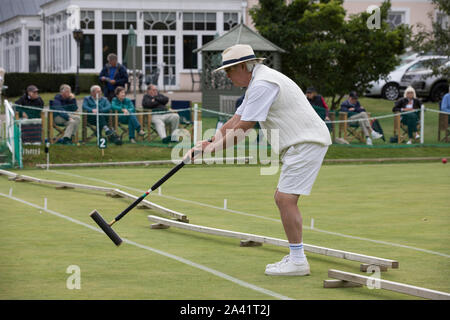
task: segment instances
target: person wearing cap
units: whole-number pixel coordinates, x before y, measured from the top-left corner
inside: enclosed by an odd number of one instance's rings
[[[19,113],[19,118],[26,118],[30,119],[37,118],[41,118],[41,112],[44,106],[44,103],[42,99],[39,95],[38,88],[34,85],[29,85],[26,89],[25,94],[15,101],[15,105],[20,105],[16,109]],[[31,107],[33,108],[26,108]]]
[[[276,204],[279,210],[283,226],[289,243],[290,253],[277,263],[266,265],[265,275],[277,275],[300,276],[310,274],[310,267],[303,250],[302,227],[302,218],[298,205],[299,195],[309,195],[328,148],[332,143],[330,135],[325,123],[317,114],[311,106],[303,92],[296,83],[281,73],[262,64],[263,58],[256,57],[251,46],[243,44],[238,44],[224,50],[222,54],[222,66],[214,71],[224,70],[235,86],[247,88],[243,101],[235,113],[216,133],[212,138],[200,142],[185,155],[185,159],[190,159],[192,152],[196,155],[202,152],[207,153],[215,152],[233,146],[236,142],[236,134],[240,132],[248,133],[258,122],[272,147],[272,151],[280,155],[282,163],[280,177],[274,196]]]
[[[351,91],[347,100],[344,101],[341,105],[340,112],[348,112],[348,120],[360,120],[359,123],[361,127],[366,138],[366,145],[372,145],[372,139],[380,139],[383,135],[373,130],[370,124],[369,117],[366,111],[360,104],[358,100],[358,96],[355,91]]]
[[[122,64],[118,63],[117,54],[110,53],[107,57],[108,62],[101,71],[99,77],[100,83],[104,84],[103,93],[110,103],[115,96],[115,89],[120,86],[121,87],[125,87],[126,83],[128,83],[128,75],[127,70]]]

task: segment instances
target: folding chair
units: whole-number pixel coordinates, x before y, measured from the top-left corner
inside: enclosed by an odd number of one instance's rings
[[[65,130],[65,126],[63,125],[57,125],[54,121],[54,112],[49,112],[48,118],[47,129],[47,136],[50,143],[56,143],[58,140],[63,138]],[[74,143],[78,143],[78,130],[75,136],[75,140]],[[50,110],[53,105],[53,100],[49,100]],[[54,130],[56,130],[56,135],[54,135]]]
[[[363,143],[366,143],[365,135],[364,134],[358,122],[359,121],[355,121],[347,122],[348,118],[348,112],[339,112],[339,120],[342,121],[346,121],[344,122],[340,122],[339,125],[339,138],[343,138],[345,140],[350,142],[356,140],[357,140]],[[356,114],[351,112],[350,112],[351,115]],[[368,116],[370,117],[370,115],[368,112]]]
[[[191,135],[192,138],[193,134],[193,125],[194,117],[193,112],[194,112],[191,106],[191,101],[185,100],[172,100],[171,103],[171,109],[175,110],[188,109],[188,110],[177,111],[178,114],[180,118],[180,125],[179,123],[180,128],[183,128],[189,131]],[[201,112],[197,114],[200,116]]]
[[[195,85],[197,82],[199,85],[199,90],[201,90],[201,77],[202,73],[201,69],[199,70],[198,71],[198,80],[195,79],[195,75],[192,69],[190,69],[190,74],[191,76],[192,86],[191,90],[193,93]]]
[[[29,121],[28,125],[25,121],[21,127],[22,131],[21,136],[22,134],[22,143],[37,143],[39,142],[43,144],[45,143],[45,125],[44,127],[45,119],[45,110],[40,112],[41,117],[40,117],[39,121]],[[15,119],[20,120],[19,116],[19,112],[15,111]]]
[[[154,139],[158,138],[159,136],[156,130],[151,121],[152,117],[152,114],[150,113],[148,114],[144,114],[142,118],[142,125],[144,125],[146,129],[147,133],[147,137],[146,137],[148,141],[152,141]]]
[[[444,142],[448,143],[450,140],[449,118],[449,114],[439,113],[439,117],[438,136],[438,142]],[[441,132],[443,133],[442,138],[441,140]]]
[[[409,139],[408,134],[408,129],[406,125],[401,122],[401,113],[399,112],[395,112],[394,119],[394,136],[397,136],[397,143],[401,143]],[[420,132],[420,122],[417,122],[416,132]]]

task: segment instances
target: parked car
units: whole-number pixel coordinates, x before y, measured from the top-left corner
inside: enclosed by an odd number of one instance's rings
[[[417,96],[429,99],[433,102],[439,102],[448,91],[449,86],[448,79],[442,76],[436,76],[432,75],[433,72],[429,65],[424,63],[424,61],[421,61],[409,67],[401,78],[400,87],[401,94],[408,86],[412,86],[415,90]],[[441,56],[433,56],[433,63],[442,67],[450,67],[450,61],[449,57]]]
[[[392,100],[397,100],[401,96],[400,87],[400,83],[403,76],[408,69],[412,67],[419,62],[433,58],[435,56],[425,55],[420,55],[416,53],[412,54],[409,54],[402,57],[400,65],[385,78],[387,79],[380,79],[377,81],[370,82],[371,88],[366,90],[366,96],[380,96],[385,99]]]

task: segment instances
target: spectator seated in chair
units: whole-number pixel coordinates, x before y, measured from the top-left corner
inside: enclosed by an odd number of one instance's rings
[[[404,97],[398,100],[395,104],[392,111],[395,112],[404,112],[416,110],[418,111],[401,115],[401,122],[407,126],[408,130],[408,140],[407,144],[412,144],[412,140],[420,138],[420,137],[417,131],[417,126],[419,122],[419,117],[418,113],[421,107],[421,102],[416,97],[415,91],[413,87],[409,86],[404,93]]]
[[[66,112],[76,112],[78,108],[76,100],[74,95],[71,91],[71,87],[66,84],[60,85],[60,93],[55,96],[53,102],[50,106],[50,110],[60,111],[64,112],[53,112],[53,120],[56,125],[61,125],[66,127],[63,137],[62,144],[72,144],[72,137],[76,135],[81,120],[79,116],[74,114],[70,114]]]
[[[178,138],[175,133],[178,128],[180,122],[180,118],[178,114],[174,111],[170,109],[165,105],[169,102],[169,98],[159,93],[155,85],[150,84],[148,88],[146,93],[143,98],[142,105],[144,109],[149,109],[153,112],[158,112],[152,115],[152,121],[158,134],[164,143],[174,142],[178,142]],[[166,136],[166,125],[170,124],[171,128],[171,132],[170,136]]]
[[[141,129],[141,126],[135,115],[130,114],[135,112],[135,108],[133,103],[131,99],[126,98],[126,91],[124,87],[117,87],[115,90],[116,97],[113,98],[112,103],[112,110],[118,111],[121,115],[119,117],[119,122],[123,124],[128,124],[129,130],[128,128],[129,139],[131,143],[136,143],[135,136],[136,130],[140,136],[144,136],[146,132]]]
[[[16,101],[15,100],[15,104],[20,105],[16,109],[19,113],[19,117],[25,119],[32,119],[41,118],[41,112],[44,106],[44,103],[38,92],[38,88],[34,85],[29,85],[26,90],[25,94]],[[33,107],[33,109],[29,108],[25,108],[28,106]],[[25,107],[19,107],[23,105]]]
[[[108,100],[104,97],[102,97],[102,92],[100,86],[96,85],[93,85],[90,90],[91,95],[84,97],[82,108],[84,112],[92,113],[92,115],[88,115],[87,118],[88,123],[92,125],[96,125],[97,120],[96,113],[108,113],[111,109],[111,105]],[[122,142],[115,132],[107,126],[106,116],[102,115],[99,115],[100,134],[101,136],[101,130],[105,130],[105,134],[109,140],[117,145],[121,145]],[[98,96],[98,106],[99,110],[97,110],[96,99]]]
[[[372,145],[372,139],[377,139],[382,138],[383,135],[379,133],[372,129],[369,119],[369,117],[366,111],[360,104],[358,100],[357,92],[353,91],[349,93],[349,98],[341,104],[340,112],[348,112],[348,120],[359,120],[358,122],[362,129],[363,133],[366,138],[366,145]]]

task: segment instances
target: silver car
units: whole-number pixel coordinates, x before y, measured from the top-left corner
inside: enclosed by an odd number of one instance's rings
[[[367,89],[365,95],[368,96],[380,96],[385,99],[392,100],[397,100],[400,95],[399,87],[400,85],[400,81],[403,75],[408,68],[418,61],[422,58],[416,53],[413,54],[408,54],[401,57],[401,61],[400,65],[385,78],[386,79],[381,78],[377,81],[372,81],[370,84],[371,87]]]
[[[403,93],[408,86],[412,86],[415,90],[418,97],[423,97],[429,99],[433,102],[437,102],[441,100],[443,96],[447,93],[449,88],[448,79],[442,76],[432,76],[432,71],[428,64],[425,64],[423,60],[409,67],[401,78],[400,87],[400,92]],[[449,57],[443,56],[433,56],[431,57],[438,66],[450,66],[450,62]]]

